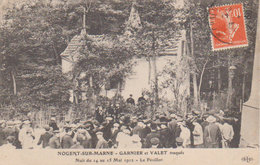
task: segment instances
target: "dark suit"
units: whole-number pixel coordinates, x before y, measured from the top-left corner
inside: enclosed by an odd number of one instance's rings
[[[170,132],[168,128],[163,128],[165,129],[161,129],[159,132],[160,136],[160,146],[158,147],[163,148],[167,148],[171,147],[169,140],[170,140]]]
[[[49,132],[45,132],[45,133],[41,135],[39,140],[37,144],[38,145],[40,145],[42,142],[42,147],[44,148],[48,146],[49,145],[49,141],[50,139],[53,135],[53,134]]]
[[[66,135],[63,136],[61,142],[61,146],[64,150],[65,149],[71,148],[72,145],[74,145],[73,140],[71,136],[66,134]]]
[[[60,139],[58,137],[54,136],[50,138],[49,143],[50,148],[56,149],[60,148]]]
[[[145,143],[144,147],[147,148],[151,148],[152,147],[151,140],[153,138],[158,138],[160,141],[160,135],[157,131],[153,131],[147,135],[145,139]],[[160,147],[160,144],[159,145]]]
[[[179,137],[181,130],[179,126],[178,125],[176,120],[172,120],[172,121],[168,123],[168,126],[170,135],[169,138],[170,136],[169,141],[169,146],[174,148],[178,147],[176,145],[176,138]]]

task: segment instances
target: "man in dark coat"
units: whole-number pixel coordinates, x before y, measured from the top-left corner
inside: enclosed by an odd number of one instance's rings
[[[212,116],[209,116],[207,119],[207,120],[209,123],[209,125],[205,127],[204,134],[204,142],[205,148],[219,148],[221,141],[221,132],[219,127],[216,123],[215,125],[216,119],[216,118]]]
[[[144,120],[145,127],[141,130],[139,135],[141,139],[141,142],[143,138],[144,140],[148,134],[151,133],[151,129],[149,125],[150,125],[150,120],[146,119],[147,120]]]
[[[5,138],[5,140],[8,136],[12,136],[15,137],[16,133],[16,129],[15,129],[13,121],[7,121],[6,124],[6,126],[3,130]]]
[[[113,118],[111,117],[106,117],[106,123],[104,123],[104,128],[102,129],[103,133],[103,136],[106,141],[109,141],[107,140],[111,139],[112,131],[113,123],[112,122]]]
[[[131,97],[134,95],[130,94],[130,96],[126,101],[127,103],[131,105],[135,105],[135,100]]]
[[[159,148],[167,148],[171,147],[170,144],[169,140],[170,138],[170,132],[168,126],[167,128],[167,124],[166,122],[162,122],[161,125],[161,129],[159,130],[160,138],[160,144]]]
[[[53,131],[58,130],[59,130],[58,126],[57,125],[55,117],[51,117],[51,119],[49,125],[52,129]]]
[[[155,123],[151,123],[151,133],[148,134],[145,139],[145,143],[144,148],[151,148],[152,146],[151,139],[156,138],[158,138],[161,142],[160,137],[160,135],[158,131],[155,129],[157,129],[157,125]],[[160,147],[160,144],[159,145]]]
[[[122,112],[122,110],[119,103],[116,103],[114,107],[114,117],[117,121],[119,118],[119,116]]]
[[[73,145],[72,144],[71,149],[84,149],[83,145],[82,144],[85,138],[84,135],[80,134],[78,134],[76,138],[77,142],[76,140],[76,144]]]
[[[196,117],[191,114],[189,114],[187,118],[186,123],[187,126],[190,131],[190,137],[191,147],[194,148],[194,137],[193,133],[195,126],[193,123],[194,119],[195,121],[197,117]]]
[[[176,138],[179,137],[181,130],[177,123],[177,116],[175,114],[171,114],[170,117],[171,117],[171,121],[168,124],[169,131],[170,135],[169,142],[169,146],[174,148],[178,147],[176,145]]]
[[[55,130],[54,132],[53,130],[53,135],[49,140],[49,146],[47,147],[54,149],[58,149],[62,146],[60,146],[61,144],[60,143],[59,130]]]
[[[0,121],[0,146],[4,144],[5,144],[5,135],[3,130],[5,129],[3,127],[4,125],[5,124],[4,121]]]
[[[116,139],[119,132],[120,131],[119,128],[120,125],[118,123],[114,123],[113,126],[112,130],[111,131],[112,135],[111,133],[111,137],[108,142],[110,149],[112,146],[117,147],[117,143]]]
[[[101,123],[104,121],[103,114],[104,116],[103,108],[100,106],[98,106],[95,111],[96,120],[100,123]]]
[[[71,136],[72,132],[70,127],[66,127],[65,130],[66,134],[62,137],[61,142],[61,147],[64,149],[72,148],[71,147],[73,144],[74,146],[73,139]]]
[[[45,133],[43,133],[40,137],[38,142],[37,145],[40,145],[42,142],[42,148],[46,148],[49,144],[49,142],[50,138],[54,135],[50,132],[48,131],[50,131],[50,127],[49,126],[45,126]]]
[[[138,98],[138,104],[142,104],[146,103],[146,99],[144,98],[144,94],[142,92],[142,96]]]

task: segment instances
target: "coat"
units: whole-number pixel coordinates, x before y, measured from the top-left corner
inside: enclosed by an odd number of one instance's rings
[[[221,132],[219,127],[214,123],[210,123],[209,125],[205,127],[204,134],[204,144],[206,148],[219,148],[219,147],[221,140]]]
[[[60,147],[60,138],[56,136],[52,136],[49,140],[49,148],[55,149],[59,149]]]
[[[119,129],[114,129],[116,130],[111,129],[113,130],[110,132],[112,132],[109,144],[110,146],[111,147],[115,145],[117,145],[117,141],[116,141],[118,133],[119,133]]]
[[[73,144],[74,146],[73,139],[70,135],[66,134],[62,137],[61,142],[61,147],[64,149],[72,148],[71,147]]]
[[[71,145],[71,149],[84,149],[84,147],[80,144],[74,144],[72,147]]]
[[[169,122],[168,125],[169,130],[170,134],[169,143],[170,147],[171,147],[175,148],[176,146],[176,138],[179,137],[181,130],[179,126],[180,125],[178,125],[176,120],[173,120]]]
[[[194,128],[193,133],[194,141],[194,145],[199,145],[203,144],[203,132],[202,127],[199,123],[195,122],[193,123],[195,127]]]
[[[108,144],[106,140],[102,139],[103,140],[98,140],[96,147],[96,149],[109,148]]]
[[[3,130],[4,129],[0,127],[0,145],[1,147],[4,143],[5,145],[5,135]]]
[[[49,126],[54,130],[52,131],[59,130],[58,126],[57,126],[56,122],[51,122],[50,121]]]
[[[163,128],[165,129],[161,129],[159,132],[160,136],[160,144],[159,148],[167,148],[171,147],[170,144],[170,130],[167,128]]]
[[[49,132],[45,132],[45,133],[41,135],[37,144],[38,145],[40,145],[42,142],[42,148],[44,148],[48,146],[49,145],[49,141],[50,139],[53,135],[53,134]]]
[[[132,143],[132,139],[131,136],[122,132],[119,132],[117,136],[116,140],[118,143],[118,148],[121,149],[129,148],[130,147]]]
[[[230,146],[231,140],[233,139],[234,135],[234,131],[232,125],[228,124],[229,123],[224,123],[224,125],[223,125],[221,130],[222,138],[222,147],[225,148],[229,148]]]
[[[157,138],[161,141],[159,132],[155,131],[153,131],[147,135],[145,139],[145,143],[144,147],[147,148],[151,148],[152,146],[151,139],[153,138]],[[160,143],[159,146],[161,145]]]
[[[181,125],[180,128],[181,128],[181,132],[179,137],[183,139],[183,146],[184,148],[188,147],[191,143],[190,137],[191,135],[190,130],[188,128]]]

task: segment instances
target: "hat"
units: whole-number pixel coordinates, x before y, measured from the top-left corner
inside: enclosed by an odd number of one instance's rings
[[[177,143],[183,143],[183,139],[181,137],[177,137],[176,140]]]
[[[22,123],[26,124],[30,124],[30,121],[28,120],[26,120]]]
[[[63,127],[65,128],[71,128],[71,125],[68,124]]]
[[[128,134],[130,134],[130,130],[128,129],[123,129],[123,131],[122,129],[123,133]]]
[[[47,132],[48,131],[50,130],[50,126],[49,125],[45,125],[44,128]]]
[[[111,117],[106,117],[106,120],[112,121],[114,119]]]
[[[216,122],[216,118],[211,115],[205,120],[210,123]]]
[[[160,120],[158,119],[152,122],[155,124],[161,124]]]
[[[13,121],[8,121],[6,122],[7,126],[11,126],[15,124],[14,123]]]
[[[55,121],[56,120],[55,117],[52,117],[49,119]]]
[[[76,139],[78,142],[82,142],[84,139],[84,135],[80,134],[78,134],[76,138]]]
[[[174,119],[172,118],[176,119],[178,117],[174,114],[172,114],[171,113],[170,118]]]
[[[147,119],[146,119],[142,121],[146,124],[147,124],[151,122],[151,120]]]
[[[13,136],[9,136],[5,139],[10,143],[13,143],[15,139],[15,137]]]
[[[158,145],[160,141],[159,140],[157,137],[155,137],[150,140],[150,141],[152,145]]]
[[[200,112],[197,110],[195,110],[191,112],[195,115],[200,115]]]
[[[19,120],[15,120],[14,123],[16,125],[23,123]]]
[[[82,129],[78,129],[78,131],[76,131],[80,134],[85,134],[86,132],[86,130]]]
[[[132,136],[132,141],[135,142],[140,142],[141,139],[140,139],[139,135],[135,134]]]
[[[121,125],[117,123],[114,123],[113,126],[115,127],[119,127]]]
[[[100,131],[95,134],[97,135],[103,135],[103,132]]]
[[[61,131],[58,130],[54,130],[53,133],[59,133]]]
[[[182,122],[184,119],[181,117],[177,117],[177,122]]]
[[[162,124],[161,127],[163,129],[168,127],[164,124]]]
[[[88,128],[92,126],[92,124],[88,122],[88,123],[85,124],[85,128]]]

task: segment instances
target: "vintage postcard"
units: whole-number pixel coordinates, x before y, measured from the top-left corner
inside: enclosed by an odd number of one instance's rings
[[[0,165],[44,165],[53,164],[57,165],[110,164],[132,165],[161,164],[235,165],[259,165],[259,150],[260,72],[260,27],[259,0],[0,0],[0,7]]]

